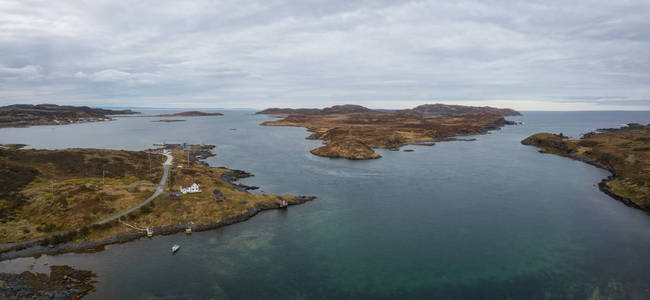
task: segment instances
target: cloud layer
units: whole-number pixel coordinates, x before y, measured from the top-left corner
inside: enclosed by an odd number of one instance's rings
[[[650,2],[646,1],[448,1],[249,1],[139,1],[127,4],[114,1],[22,1],[0,1],[0,104],[23,103],[51,103],[136,106],[211,107],[321,106],[344,103],[356,103],[372,107],[399,108],[432,101],[500,105],[530,109],[650,109]]]

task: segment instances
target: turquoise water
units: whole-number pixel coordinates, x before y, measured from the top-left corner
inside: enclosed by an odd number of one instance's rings
[[[268,116],[253,115],[251,111],[224,111],[224,117],[187,118],[187,122],[157,123],[145,118],[126,118],[111,122],[24,128],[0,129],[0,143],[24,143],[36,148],[89,147],[140,150],[162,141],[215,144],[217,156],[209,159],[210,164],[250,171],[256,175],[243,183],[260,186],[263,192],[315,195],[320,199],[282,211],[267,211],[246,222],[208,232],[162,236],[108,247],[106,251],[92,254],[69,254],[0,262],[0,270],[47,269],[42,263],[71,265],[92,270],[99,274],[97,289],[89,298],[104,299],[220,299],[277,298],[281,299],[348,298],[513,299],[587,299],[594,291],[620,299],[650,299],[650,215],[626,206],[601,193],[594,184],[609,174],[602,170],[558,156],[539,154],[535,148],[521,145],[520,140],[535,132],[548,131],[574,136],[602,127],[616,127],[629,122],[650,123],[650,112],[526,112],[524,116],[511,118],[525,123],[476,137],[475,142],[443,142],[432,147],[414,146],[412,153],[377,150],[384,158],[368,161],[332,160],[311,155],[308,151],[321,143],[303,139],[309,134],[302,128],[257,126]],[[168,249],[177,242],[183,247],[174,257]]]

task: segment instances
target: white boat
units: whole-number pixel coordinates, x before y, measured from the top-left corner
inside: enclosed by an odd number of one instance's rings
[[[174,245],[173,245],[171,249],[172,251],[172,253],[174,253],[178,251],[180,247],[180,246],[176,244]]]

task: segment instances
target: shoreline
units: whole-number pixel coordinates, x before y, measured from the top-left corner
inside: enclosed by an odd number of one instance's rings
[[[283,126],[304,127],[311,133],[306,139],[322,141],[323,145],[308,151],[314,155],[323,157],[356,160],[378,159],[382,157],[374,150],[383,149],[399,151],[402,146],[421,144],[433,145],[437,142],[455,140],[461,136],[485,134],[508,125],[517,125],[517,121],[506,120],[505,116],[517,116],[522,114],[514,110],[488,107],[437,104],[423,104],[412,109],[394,110],[374,110],[359,105],[347,104],[318,109],[293,109],[271,108],[255,113],[269,115],[274,118],[282,117],[278,120],[269,120],[262,122],[260,126]]]
[[[120,220],[116,219],[103,223],[99,222],[88,226],[59,233],[58,235],[45,237],[5,244],[4,248],[0,248],[0,262],[17,258],[44,255],[55,255],[72,252],[82,253],[102,251],[108,245],[130,242],[147,236],[146,231],[133,231],[121,232],[115,235],[96,240],[69,242],[64,240],[57,243],[57,237],[73,235],[89,229],[95,229],[100,230],[114,226],[120,226]],[[152,227],[155,235],[169,235],[184,232],[186,228],[191,227],[193,231],[208,231],[245,221],[266,210],[286,208],[277,203],[257,203],[242,213],[217,222],[210,222],[200,224],[182,223]],[[253,177],[253,174],[240,170],[228,169],[229,171],[219,175],[220,179],[237,191],[252,195],[248,190],[255,190],[259,187],[245,185],[237,182],[239,179]],[[210,168],[228,168],[222,167],[211,167],[203,160],[214,155],[210,150],[215,147],[207,144],[206,149],[198,149],[192,152],[191,161]],[[302,195],[288,198],[287,205],[298,205],[314,200],[317,196],[306,196]],[[182,145],[168,144],[163,149],[178,147]]]
[[[55,255],[72,252],[81,253],[89,253],[103,251],[107,245],[125,243],[146,237],[146,233],[139,231],[121,233],[113,237],[95,241],[88,241],[76,243],[65,243],[51,246],[41,246],[38,242],[16,249],[10,249],[4,252],[0,253],[0,261],[10,260],[15,258],[30,257],[44,255]],[[191,225],[192,231],[198,232],[211,230],[246,221],[263,211],[283,208],[278,204],[270,205],[264,204],[260,204],[248,210],[242,214],[214,223]],[[176,224],[167,226],[153,228],[155,235],[170,235],[182,232],[188,227],[188,224]],[[318,198],[314,196],[297,196],[288,201],[289,206],[302,204]]]
[[[617,173],[615,169],[609,166],[594,160],[590,159],[578,154],[567,154],[568,158],[574,159],[593,166],[609,171],[610,175],[603,179],[597,184],[600,191],[614,199],[619,201],[630,207],[631,207],[644,211],[641,207],[632,201],[630,199],[617,194],[612,191],[607,184],[609,182],[614,180],[618,178]],[[650,214],[650,211],[645,213]]]
[[[610,197],[621,202],[627,206],[638,209],[647,213],[650,214],[650,212],[644,210],[638,205],[626,197],[617,194],[612,191],[607,184],[607,183],[619,178],[615,169],[605,164],[588,158],[580,154],[568,153],[562,149],[549,145],[541,144],[537,145],[531,144],[530,145],[540,148],[539,153],[548,154],[553,154],[582,162],[607,171],[611,174],[597,183],[599,190]],[[546,151],[546,147],[556,150],[557,151]],[[529,145],[529,144],[524,144],[522,140],[522,144]]]

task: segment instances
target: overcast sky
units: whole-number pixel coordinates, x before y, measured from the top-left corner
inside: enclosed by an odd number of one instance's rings
[[[353,103],[375,108],[400,108],[434,102],[504,106],[520,109],[561,110],[590,109],[650,109],[650,1],[605,0],[601,1],[431,1],[361,1],[339,0],[315,1],[142,1],[121,4],[116,1],[0,1],[0,104],[27,103],[50,103],[99,106],[172,107],[320,107],[334,104]]]

